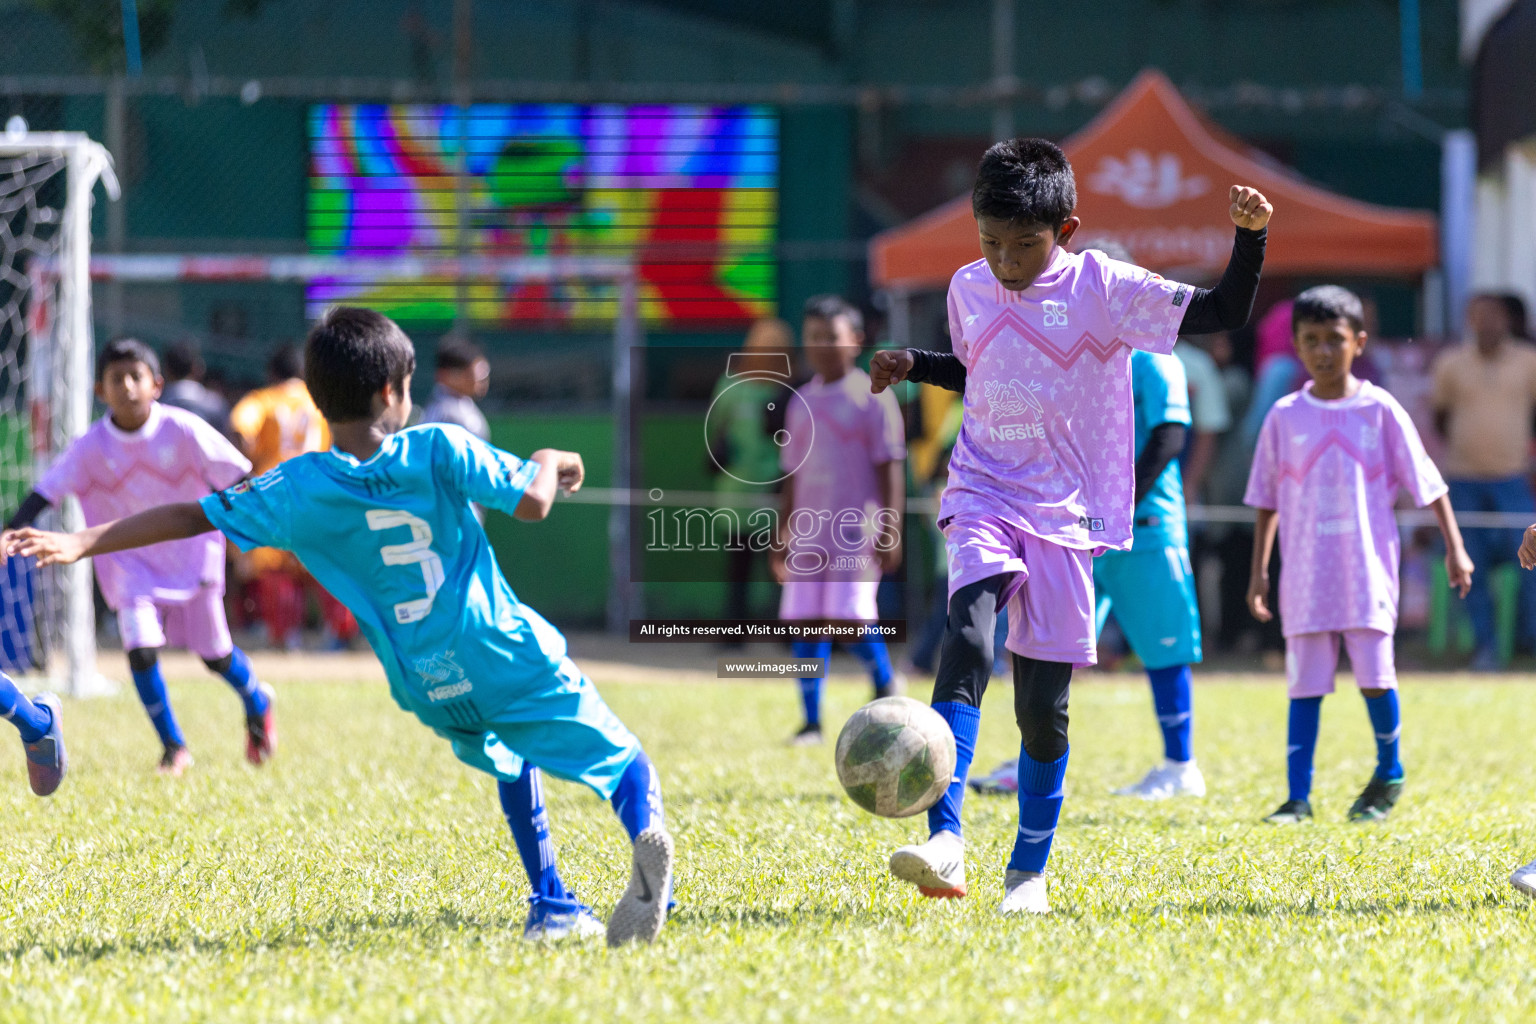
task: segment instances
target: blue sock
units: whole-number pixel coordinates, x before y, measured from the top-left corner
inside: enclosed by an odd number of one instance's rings
[[[949,725],[955,737],[956,749],[956,762],[952,781],[941,798],[928,812],[929,833],[933,835],[941,831],[949,831],[958,835],[962,834],[961,813],[969,768],[973,760],[980,719],[979,708],[963,703],[947,701],[934,704],[933,708]]]
[[[1399,742],[1401,722],[1399,701],[1396,689],[1388,689],[1380,696],[1366,699],[1366,705],[1375,736],[1378,754],[1376,777],[1388,781],[1396,781],[1403,777],[1404,771],[1399,759]]]
[[[0,671],[0,716],[9,720],[15,725],[24,742],[31,743],[41,739],[48,731],[52,723],[52,716],[48,707],[31,702],[8,676]]]
[[[235,646],[231,652],[229,667],[219,673],[240,696],[245,706],[247,716],[259,716],[265,714],[269,706],[269,698],[258,686],[250,660],[243,650]]]
[[[541,772],[533,766],[526,766],[521,776],[514,783],[498,782],[498,792],[503,812],[536,897],[563,900],[573,899],[559,875],[543,797]]]
[[[821,694],[825,677],[803,677],[799,681],[805,724],[820,727]],[[796,659],[815,658],[827,659],[830,655],[832,646],[830,641],[794,641],[792,645],[792,654]]]
[[[185,742],[170,706],[165,684],[159,665],[156,661],[148,669],[132,671],[133,680],[139,696],[163,745],[185,746]]]
[[[894,674],[885,642],[877,639],[866,638],[849,644],[849,649],[869,670],[875,691],[876,697],[888,696]]]
[[[1019,762],[1019,827],[1012,853],[1007,866],[1011,870],[1043,872],[1048,860],[1063,801],[1063,784],[1070,751],[1051,763],[1035,761],[1021,746]]]
[[[1163,734],[1166,759],[1177,762],[1186,762],[1192,760],[1192,693],[1191,668],[1187,665],[1148,670],[1157,718]]]
[[[624,772],[610,801],[631,840],[653,824],[663,822],[663,809],[658,777],[653,765],[642,750]]]
[[[1320,721],[1321,697],[1291,699],[1289,710],[1287,767],[1290,800],[1309,801],[1313,770],[1313,762]]]

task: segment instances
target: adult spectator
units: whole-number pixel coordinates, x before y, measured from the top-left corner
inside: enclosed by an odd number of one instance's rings
[[[180,341],[169,345],[162,356],[162,369],[166,383],[159,400],[164,404],[184,409],[193,413],[226,435],[230,433],[229,406],[225,398],[204,386],[206,367],[196,346],[192,342]]]
[[[1527,473],[1536,401],[1536,348],[1516,338],[1511,308],[1502,295],[1476,294],[1466,306],[1467,340],[1443,352],[1434,362],[1432,399],[1436,428],[1446,440],[1443,462],[1453,507],[1459,512],[1520,513],[1524,521],[1536,510],[1536,502]],[[1477,528],[1468,528],[1465,541],[1478,572],[1466,602],[1477,642],[1472,667],[1482,672],[1501,667],[1490,584],[1490,569],[1512,559],[1520,541],[1521,528]],[[1536,608],[1535,575],[1521,573],[1523,614],[1528,618]],[[1532,622],[1526,621],[1522,633],[1530,634]]]

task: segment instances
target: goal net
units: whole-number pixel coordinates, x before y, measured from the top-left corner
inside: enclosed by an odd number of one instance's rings
[[[90,285],[90,210],[95,182],[102,180],[113,199],[118,191],[106,150],[81,133],[29,133],[14,120],[0,136],[0,504],[8,516],[51,461],[89,424],[93,386],[93,344]],[[17,560],[0,569],[0,665],[11,673],[44,675],[51,685],[78,696],[91,691],[96,677],[91,568],[87,564],[38,570],[29,560]],[[73,502],[51,511],[39,525],[76,529],[81,523],[78,507]]]

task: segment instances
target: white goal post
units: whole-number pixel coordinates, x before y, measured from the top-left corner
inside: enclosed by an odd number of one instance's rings
[[[80,132],[27,132],[20,119],[13,119],[0,134],[0,434],[0,494],[12,509],[52,459],[88,426],[92,409],[94,351],[89,270],[91,204],[95,184],[100,180],[113,200],[120,195],[109,155],[102,146]],[[39,570],[9,565],[0,577],[0,597],[6,621],[6,662],[12,670],[42,672],[52,685],[78,697],[97,691],[93,594],[89,564]],[[77,504],[70,502],[54,513],[53,523],[70,529],[82,525]]]
[[[632,352],[642,343],[637,268],[629,261],[580,256],[346,257],[310,255],[210,255],[184,254],[97,255],[89,262],[93,280],[129,283],[242,282],[306,283],[321,279],[380,281],[439,280],[512,283],[580,281],[613,285],[617,300],[612,337],[613,480],[615,488],[629,487],[634,420]],[[611,505],[608,520],[609,579],[606,618],[609,631],[627,633],[629,620],[641,616],[641,588],[632,581],[630,540],[634,507],[626,502]]]

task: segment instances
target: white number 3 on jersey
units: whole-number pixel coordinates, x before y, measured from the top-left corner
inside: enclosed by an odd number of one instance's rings
[[[398,624],[408,624],[422,620],[430,614],[436,595],[445,581],[445,572],[440,558],[430,547],[433,537],[429,524],[408,512],[397,510],[369,510],[366,515],[369,528],[375,532],[401,527],[409,527],[413,539],[407,543],[382,546],[380,553],[386,565],[419,565],[425,581],[426,597],[394,604],[394,611]]]
[[[1043,326],[1049,328],[1064,328],[1068,326],[1068,308],[1065,302],[1046,300],[1042,302]]]

